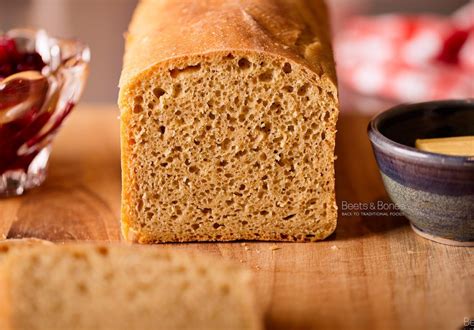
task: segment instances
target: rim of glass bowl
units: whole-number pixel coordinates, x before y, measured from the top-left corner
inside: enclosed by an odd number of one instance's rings
[[[19,48],[24,49],[31,52],[35,51],[41,56],[46,65],[40,73],[45,76],[54,75],[58,72],[60,68],[69,70],[79,67],[82,69],[90,63],[90,48],[84,43],[76,39],[60,38],[52,37],[43,29],[16,28],[7,31],[3,34],[0,30],[0,34],[15,40]]]

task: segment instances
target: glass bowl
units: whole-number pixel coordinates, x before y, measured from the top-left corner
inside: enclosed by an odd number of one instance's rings
[[[16,45],[16,55],[32,54],[41,57],[42,64],[36,71],[34,67],[25,66],[16,71],[20,72],[0,76],[0,197],[21,195],[27,190],[41,185],[45,179],[48,162],[51,150],[51,143],[62,123],[77,103],[82,93],[88,73],[88,64],[90,60],[90,52],[87,46],[74,40],[52,38],[43,30],[17,29],[9,31],[2,36],[6,40],[13,40]],[[2,67],[10,63],[2,63],[2,55],[0,50],[0,74]]]

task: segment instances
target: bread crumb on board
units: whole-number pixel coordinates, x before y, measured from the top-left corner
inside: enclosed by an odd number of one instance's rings
[[[249,248],[245,242],[240,244],[243,248],[244,246],[245,251],[250,251],[250,246]]]
[[[339,250],[339,249],[336,245],[332,245],[334,246],[331,246],[331,250]]]
[[[271,245],[269,249],[272,251],[280,250],[281,248],[276,245]]]

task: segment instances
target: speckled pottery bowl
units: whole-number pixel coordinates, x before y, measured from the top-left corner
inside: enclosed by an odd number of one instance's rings
[[[399,105],[376,116],[369,124],[368,133],[386,190],[392,200],[409,220],[415,232],[423,237],[445,244],[460,246],[474,246],[474,157],[451,156],[421,151],[414,148],[416,139],[474,135],[474,100],[463,100],[441,101],[413,104]]]

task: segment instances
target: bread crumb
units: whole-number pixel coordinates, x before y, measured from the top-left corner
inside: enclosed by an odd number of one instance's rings
[[[331,250],[339,250],[339,249],[336,245],[332,245],[334,246],[331,246]]]
[[[255,267],[256,270],[259,270],[262,269],[258,266]]]
[[[243,248],[247,251],[248,251],[251,249],[247,246],[246,246]]]
[[[410,254],[414,254],[415,252],[411,250],[408,250],[407,253]]]
[[[256,253],[259,254],[261,253],[261,251],[257,249],[256,248]]]
[[[275,251],[281,249],[281,248],[276,245],[272,245],[269,249],[273,251]]]
[[[242,247],[245,247],[247,244],[244,242],[240,244]]]

